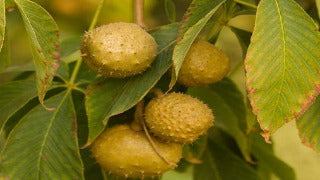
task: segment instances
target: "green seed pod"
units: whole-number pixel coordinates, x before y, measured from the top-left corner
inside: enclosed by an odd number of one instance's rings
[[[81,51],[85,64],[91,69],[106,77],[111,77],[122,78],[132,76],[143,72],[149,67],[154,60],[157,54],[157,45],[153,37],[138,25],[131,23],[113,23],[99,27],[86,33],[83,38],[81,46]]]
[[[202,40],[198,40],[192,44],[181,67],[178,78],[178,82],[183,85],[190,87],[214,83],[219,81],[224,78],[224,77],[228,72],[230,68],[230,63],[228,58],[225,53],[224,53],[209,42]]]
[[[197,99],[192,97],[188,95],[177,93],[170,93],[154,99],[150,101],[145,110],[145,116],[147,125],[151,132],[156,136],[166,141],[172,142],[183,143],[190,143],[196,140],[199,136],[204,134],[213,124],[214,118],[213,114],[210,108],[205,104]]]
[[[134,131],[127,125],[118,125],[104,131],[93,143],[92,152],[98,163],[103,167],[106,172],[122,177],[139,178],[155,177],[160,175],[165,172],[174,168],[181,158],[182,154],[182,147],[180,144],[170,143],[164,143],[152,138],[158,150],[171,164],[166,163],[155,151],[151,145],[143,131]]]

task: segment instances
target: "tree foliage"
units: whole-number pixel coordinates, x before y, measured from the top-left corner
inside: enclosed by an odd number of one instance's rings
[[[194,179],[204,180],[209,179],[227,180],[232,179],[270,179],[272,174],[282,179],[295,179],[295,174],[291,168],[275,156],[271,144],[267,144],[259,134],[263,135],[267,142],[273,141],[269,137],[287,122],[295,120],[302,142],[316,151],[320,152],[320,115],[318,110],[320,106],[319,94],[320,66],[320,37],[317,19],[312,18],[295,0],[193,0],[181,20],[178,19],[176,2],[172,0],[164,0],[164,11],[170,23],[149,31],[159,45],[156,59],[149,69],[143,73],[133,77],[122,79],[102,78],[82,64],[79,48],[79,37],[65,41],[60,41],[58,26],[50,14],[38,4],[29,0],[0,0],[0,75],[14,71],[22,77],[0,85],[0,179],[91,179],[113,179],[99,168],[90,154],[90,145],[106,127],[126,120],[128,116],[132,116],[132,108],[143,99],[149,100],[152,96],[151,89],[156,87],[165,92],[179,91],[196,97],[209,105],[215,116],[215,125],[207,134],[191,145],[186,145],[184,155],[176,171],[185,172],[192,171]],[[243,59],[238,66],[244,65],[247,93],[243,94],[229,77],[217,83],[204,86],[189,88],[176,84],[180,68],[191,45],[197,38],[205,38],[214,44],[223,28],[228,26],[238,39],[243,53]],[[10,66],[10,49],[7,24],[7,11],[15,7],[21,16],[31,45],[33,63],[20,67]],[[253,33],[230,25],[229,20],[243,14],[257,16]],[[98,17],[103,4],[102,0],[93,21]],[[255,128],[251,128],[252,120],[258,124]],[[31,74],[32,78],[24,78],[25,73]]]

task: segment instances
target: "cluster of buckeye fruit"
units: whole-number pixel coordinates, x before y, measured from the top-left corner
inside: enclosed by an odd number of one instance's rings
[[[169,93],[157,97],[151,100],[144,109],[141,128],[132,125],[116,125],[108,129],[99,136],[92,145],[92,152],[97,161],[106,172],[119,176],[124,177],[138,178],[159,176],[168,170],[175,168],[182,155],[182,146],[192,142],[205,133],[213,125],[214,117],[210,108],[199,100],[188,95],[179,93]],[[151,65],[157,54],[157,44],[153,37],[138,25],[130,23],[112,23],[97,28],[86,33],[82,41],[81,50],[85,64],[91,69],[97,72],[104,77],[123,78],[133,76],[143,72]],[[224,53],[208,42],[203,40],[196,40],[192,45],[182,65],[177,82],[188,87],[203,85],[216,82],[222,79],[227,73],[230,67],[228,58]],[[147,135],[149,130],[152,135]]]

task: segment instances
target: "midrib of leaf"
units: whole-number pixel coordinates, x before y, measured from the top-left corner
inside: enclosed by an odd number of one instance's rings
[[[283,21],[278,0],[274,0],[275,3],[277,8],[277,12],[279,17],[280,26],[281,30],[283,45],[283,61],[282,76],[280,88],[275,105],[275,107],[277,107],[279,102],[283,87],[283,86],[285,79],[286,63],[286,43],[285,36],[286,38],[284,25]],[[273,117],[275,113],[272,113],[272,115]],[[274,112],[276,109],[278,108],[274,108]]]
[[[113,108],[114,107],[110,106],[109,111],[108,109],[104,115],[105,119],[103,121],[104,124],[107,124],[108,120],[110,117],[111,116],[112,116],[112,113],[109,112],[112,112]],[[125,94],[126,95],[128,95],[124,92],[126,91],[121,91],[121,93],[117,94],[117,96],[112,100],[112,104],[113,104],[121,97]],[[127,88],[130,83],[130,81],[128,81],[128,83],[127,81],[123,87],[123,89],[127,89]],[[116,114],[121,113],[123,112],[114,112],[113,114]],[[143,96],[140,100],[139,98],[139,101],[143,98]]]
[[[105,119],[103,121],[104,124],[108,124],[107,123],[110,117],[116,114],[122,113],[123,111],[118,112],[116,111],[113,112],[113,108],[114,107],[110,106],[110,109],[106,111],[106,113],[104,115]],[[121,93],[116,96],[113,100],[113,104],[121,97],[124,95],[127,95],[125,91],[121,91]],[[168,45],[167,44],[164,48],[160,49],[158,55],[159,53],[164,51],[168,48],[177,41],[175,40],[171,41]],[[127,81],[123,87],[122,89],[127,89],[128,85],[130,88],[131,81]],[[144,95],[138,100],[140,101],[148,92],[147,90]],[[152,87],[158,82],[154,82],[156,83],[153,83],[151,87]],[[132,104],[131,108],[133,106]],[[114,113],[109,113],[112,112]],[[149,89],[151,89],[150,87]]]
[[[113,107],[111,106],[110,105],[110,109],[106,111],[105,115],[104,113],[104,117],[105,117],[103,121],[105,125],[107,123],[109,118],[114,114],[122,113],[122,111],[120,112],[109,113],[113,111]],[[177,41],[175,40],[172,41],[162,48],[161,48],[157,54],[160,54],[175,43]],[[121,91],[121,93],[116,96],[113,100],[113,102],[114,102],[119,99],[119,97],[123,96],[125,94],[126,96],[125,91]],[[132,82],[128,81],[127,81],[123,87],[122,89],[127,89],[127,88],[130,84]],[[147,92],[142,96],[144,97],[148,92]],[[156,84],[155,82],[152,87]]]
[[[159,55],[160,54],[168,48],[173,45],[176,41],[177,40],[174,40],[172,41],[166,45],[166,46],[159,50],[160,51],[156,54]]]
[[[48,136],[50,130],[52,126],[53,122],[56,117],[57,113],[59,112],[60,108],[64,103],[66,98],[69,96],[70,90],[68,90],[65,95],[62,99],[54,113],[52,118],[50,120],[50,124],[49,122],[48,128],[44,136],[43,141],[41,145],[41,146],[38,159],[37,164],[37,176],[39,180],[40,178],[40,168],[41,160],[43,152],[44,147],[46,142],[47,142],[46,140]]]

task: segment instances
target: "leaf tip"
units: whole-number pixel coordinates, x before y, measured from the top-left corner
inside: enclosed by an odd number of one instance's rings
[[[272,135],[268,132],[262,132],[260,133],[262,137],[264,137],[266,143],[271,144],[273,143],[270,141],[270,135]]]

